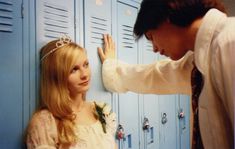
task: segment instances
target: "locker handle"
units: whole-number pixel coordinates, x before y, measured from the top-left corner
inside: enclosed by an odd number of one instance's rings
[[[168,120],[167,119],[167,115],[168,114],[164,113],[162,115],[162,121],[161,119],[162,124],[166,124]]]
[[[180,121],[183,121],[183,125],[181,122],[181,128],[182,130],[186,129],[186,121],[185,114],[183,108],[180,108],[178,113],[178,117]]]
[[[120,123],[117,128],[116,135],[116,139],[118,140],[122,140],[122,138],[125,142],[125,132],[123,127]]]
[[[130,133],[127,137],[128,144],[128,148],[132,148],[132,142],[131,135]]]
[[[145,117],[143,123],[143,128],[144,132],[146,129],[148,131],[150,127],[150,126],[148,118]]]
[[[184,110],[181,108],[180,108],[178,113],[178,117],[180,121],[183,121],[183,125],[181,122],[181,128],[182,130],[186,129],[186,120]]]
[[[182,108],[181,107],[178,113],[178,116],[179,120],[183,121],[182,128],[181,126],[182,130],[186,129],[186,123],[185,114]]]
[[[150,141],[147,143],[150,144],[154,142],[154,127],[151,127],[150,130]]]
[[[182,108],[179,110],[178,118],[181,119],[183,119],[185,116],[185,114]]]

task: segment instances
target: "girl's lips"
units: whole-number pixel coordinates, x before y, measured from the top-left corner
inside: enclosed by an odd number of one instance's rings
[[[88,81],[83,82],[78,85],[87,85],[89,83],[89,79]]]

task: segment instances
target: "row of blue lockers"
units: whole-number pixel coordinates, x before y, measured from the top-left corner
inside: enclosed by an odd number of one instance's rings
[[[123,94],[113,93],[107,92],[103,86],[101,78],[101,64],[97,52],[97,47],[103,46],[103,34],[110,33],[115,40],[118,58],[132,64],[146,64],[164,58],[158,55],[153,54],[151,44],[144,38],[137,42],[133,36],[133,27],[141,0],[16,0],[0,0],[0,42],[1,48],[0,61],[1,67],[0,80],[1,84],[0,89],[1,96],[0,105],[0,149],[14,149],[25,148],[23,141],[24,139],[24,133],[30,118],[35,109],[37,102],[38,92],[39,50],[43,44],[64,34],[68,34],[75,41],[87,49],[88,57],[90,61],[92,72],[91,88],[89,90],[87,99],[105,101],[112,106],[118,117],[118,122],[125,132],[125,139],[116,140],[120,149],[189,149],[190,144],[189,129],[189,97],[185,95],[143,95],[130,92]]]

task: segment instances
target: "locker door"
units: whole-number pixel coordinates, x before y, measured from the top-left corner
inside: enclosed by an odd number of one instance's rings
[[[0,62],[1,67],[0,72],[0,80],[1,84],[0,89],[0,93],[1,97],[0,102],[0,144],[2,149],[15,149],[19,148],[22,144],[21,140],[21,136],[23,132],[23,99],[23,92],[24,84],[22,79],[23,77],[23,56],[22,58],[23,50],[22,46],[23,41],[22,36],[22,30],[23,26],[21,14],[21,7],[22,1],[4,0],[0,0],[0,43],[1,47]]]
[[[176,95],[160,95],[158,96],[159,100],[159,114],[160,120],[159,118],[160,124],[160,148],[163,149],[168,149],[172,148],[173,149],[177,148],[178,142],[177,129],[178,119],[177,121],[178,117],[177,118],[178,113],[177,109],[178,99]],[[165,56],[159,55],[158,60],[166,58]]]
[[[49,41],[57,39],[63,35],[68,35],[74,42],[75,38],[75,34],[74,17],[74,4],[75,6],[74,0],[68,0],[70,1],[64,0],[35,0],[36,7],[36,46],[37,54],[36,58],[39,58],[35,61],[40,64],[39,55],[39,54],[41,47],[45,45]],[[37,73],[39,73],[39,69],[37,66],[36,69]]]
[[[148,129],[143,131],[144,135],[144,148],[147,149],[159,149],[159,113],[158,115],[159,109],[158,104],[158,100],[156,95],[144,94],[143,97],[143,104],[144,102],[143,108],[143,112],[144,114],[142,118],[142,124],[146,123],[147,122],[143,120],[148,120],[149,122],[149,127]],[[157,60],[155,59],[157,58],[155,53],[153,53],[152,46],[151,42],[147,41],[147,39],[145,38],[143,38],[143,50],[142,48],[143,62],[144,64],[148,64],[152,63]],[[148,119],[143,119],[146,118]]]
[[[117,32],[118,40],[117,44],[118,48],[117,47],[118,51],[117,51],[119,59],[129,63],[135,64],[138,63],[138,55],[137,44],[134,39],[133,34],[133,28],[134,22],[136,18],[137,13],[137,9],[128,5],[126,5],[122,3],[118,3],[117,11],[118,13],[117,23],[118,33]],[[119,122],[124,128],[126,137],[120,145],[120,149],[139,149],[139,131],[138,131],[140,127],[139,124],[139,117],[138,98],[138,94],[132,93],[127,93],[125,94],[119,94],[119,99],[118,103],[119,107]]]
[[[140,2],[143,0],[118,0],[118,2],[126,4],[132,6],[139,8]]]
[[[180,149],[189,149],[190,147],[190,104],[190,97],[187,95],[179,95],[179,107],[178,111],[179,121],[179,129]],[[182,115],[179,115],[180,114]]]
[[[143,1],[141,0],[130,0],[138,3],[141,3]]]
[[[85,24],[84,26],[85,30],[84,35],[85,33],[85,47],[87,51],[92,73],[90,90],[89,90],[87,99],[96,100],[102,100],[107,103],[111,105],[111,93],[105,91],[105,90],[102,84],[101,67],[100,59],[99,59],[97,51],[97,47],[102,47],[104,42],[103,41],[103,34],[111,33],[111,0],[85,0],[84,3],[84,20]]]
[[[159,149],[159,123],[159,114],[158,109],[159,109],[157,97],[156,95],[144,95],[144,116],[142,119],[142,123],[144,126],[144,118],[147,118],[149,121],[149,126],[148,130],[145,130],[143,131],[144,135],[144,143],[145,149]]]
[[[60,37],[65,34],[69,35],[73,40],[74,41],[75,34],[74,17],[75,16],[74,12],[74,8],[75,4],[74,0],[68,0],[70,1],[64,0],[36,0],[36,32],[37,48],[39,51],[41,47],[49,41],[56,39]]]
[[[175,95],[159,95],[159,114],[160,120],[159,118],[160,124],[160,148],[163,149],[168,149],[172,148],[173,149],[177,148],[177,137],[178,139],[177,132],[177,114],[176,103]]]

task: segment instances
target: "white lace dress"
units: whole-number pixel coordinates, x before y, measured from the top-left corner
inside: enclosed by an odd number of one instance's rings
[[[98,119],[94,124],[88,125],[76,125],[76,133],[79,139],[79,141],[75,144],[65,146],[58,143],[58,137],[57,130],[56,121],[52,114],[47,110],[41,110],[34,115],[30,123],[29,128],[27,134],[27,141],[26,139],[27,147],[29,149],[83,149],[115,149],[115,145],[114,135],[116,128],[116,118],[114,113],[111,113],[107,115],[105,119],[106,123],[106,133],[104,133],[101,122]],[[107,108],[108,110],[111,108]]]

